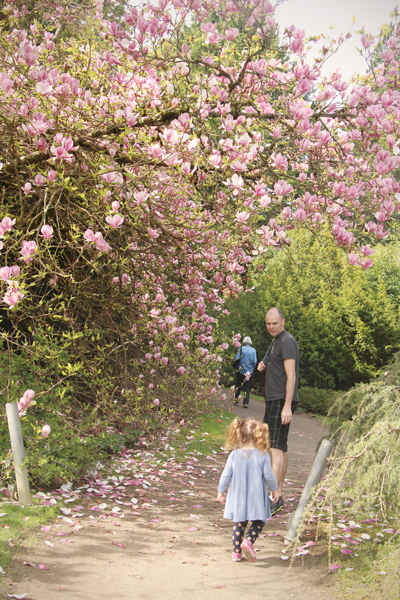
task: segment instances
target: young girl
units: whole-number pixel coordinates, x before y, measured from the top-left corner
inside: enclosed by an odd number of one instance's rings
[[[225,501],[224,492],[229,483],[229,488],[223,517],[234,521],[233,532],[233,550],[232,559],[236,562],[240,561],[243,553],[247,560],[251,562],[256,562],[256,555],[253,545],[261,532],[266,520],[271,518],[270,500],[268,496],[267,485],[275,502],[278,500],[277,486],[275,478],[272,472],[269,454],[269,439],[268,426],[250,418],[242,420],[236,418],[228,428],[227,437],[224,447],[228,450],[232,450],[219,482],[217,500],[221,502]],[[249,520],[251,524],[246,539],[242,540]]]

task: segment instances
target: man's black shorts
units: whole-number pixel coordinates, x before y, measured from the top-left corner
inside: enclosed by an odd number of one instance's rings
[[[285,399],[280,399],[278,400],[266,401],[266,408],[263,422],[268,424],[269,430],[270,444],[271,448],[275,448],[287,453],[287,442],[290,424],[282,425],[281,418],[281,412],[285,403]],[[294,413],[298,403],[294,401],[291,406],[292,414]]]

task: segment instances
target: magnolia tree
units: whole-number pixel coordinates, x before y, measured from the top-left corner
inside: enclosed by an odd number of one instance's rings
[[[267,0],[160,0],[129,8],[121,24],[105,19],[101,1],[73,14],[75,31],[68,31],[71,15],[66,4],[35,3],[36,14],[10,0],[4,3],[0,48],[1,210],[0,218],[2,333],[10,371],[4,386],[12,398],[13,357],[26,356],[25,368],[47,373],[51,386],[68,379],[74,396],[104,409],[110,401],[127,406],[133,416],[147,415],[152,406],[180,411],[189,398],[199,398],[200,389],[217,392],[219,352],[228,348],[217,339],[214,326],[227,298],[241,291],[241,275],[259,253],[290,247],[290,231],[298,225],[327,236],[348,253],[349,261],[366,269],[372,265],[373,245],[387,236],[388,221],[398,213],[400,185],[392,174],[399,165],[400,110],[398,44],[396,29],[377,58],[374,39],[365,33],[360,37],[370,70],[361,83],[348,84],[338,72],[329,77],[320,75],[324,57],[311,64],[307,57],[305,33],[294,26],[287,29],[279,47],[273,6]],[[326,47],[322,57],[335,48]]]

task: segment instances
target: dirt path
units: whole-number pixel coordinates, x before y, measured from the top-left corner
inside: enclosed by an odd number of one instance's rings
[[[107,478],[95,475],[85,488],[65,493],[64,498],[72,512],[60,516],[49,531],[40,532],[38,542],[30,549],[17,555],[19,566],[12,581],[6,582],[8,594],[27,594],[26,600],[68,600],[139,599],[186,600],[248,598],[273,598],[278,595],[279,600],[331,599],[330,576],[323,570],[313,567],[313,554],[318,553],[318,545],[311,548],[308,556],[297,558],[289,571],[287,562],[281,560],[287,518],[299,498],[309,472],[322,431],[319,421],[299,413],[294,415],[290,436],[290,462],[285,490],[286,510],[269,522],[257,543],[258,561],[254,565],[243,561],[239,564],[231,561],[231,523],[222,519],[222,507],[214,501],[219,476],[227,457],[213,454],[206,458],[188,457],[188,462],[180,467],[172,461],[156,463],[152,451],[128,452],[118,460],[116,474]],[[264,404],[252,398],[249,410],[238,407],[234,411],[240,416],[253,416],[261,420]],[[174,439],[170,437],[161,442],[170,446]],[[39,569],[39,563],[50,569]],[[23,565],[24,561],[36,566]]]

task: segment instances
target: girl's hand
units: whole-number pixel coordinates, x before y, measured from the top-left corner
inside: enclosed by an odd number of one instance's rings
[[[224,503],[225,501],[225,495],[222,493],[218,492],[217,497],[217,502]]]
[[[271,492],[272,497],[274,502],[277,502],[279,499],[279,494],[277,490],[273,492]]]

